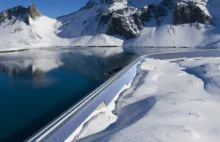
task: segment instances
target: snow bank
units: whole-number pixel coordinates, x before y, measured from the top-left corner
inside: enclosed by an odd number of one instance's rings
[[[220,138],[220,110],[216,108],[220,108],[220,72],[220,58],[199,58],[195,59],[163,60],[147,59],[140,65],[136,78],[133,82],[131,88],[122,94],[116,105],[117,110],[115,112],[118,117],[117,121],[101,132],[79,140],[80,141],[116,141],[120,142],[127,141],[158,141],[169,142],[173,141],[186,142],[208,142],[206,141],[218,142]]]
[[[142,31],[140,33],[136,38],[129,40],[123,42],[125,46],[129,45],[138,46],[153,46],[157,47],[158,46],[163,47],[168,46],[173,47],[205,47],[212,44],[216,44],[220,42],[219,37],[220,39],[220,35],[218,33],[219,29],[212,26],[197,24],[193,23],[195,24],[187,24],[175,26],[170,24],[168,24],[156,27],[147,27]]]

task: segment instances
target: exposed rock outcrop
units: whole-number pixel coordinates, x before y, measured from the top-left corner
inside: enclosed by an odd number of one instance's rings
[[[196,22],[205,24],[206,23],[210,23],[212,19],[212,17],[210,15],[200,8],[199,4],[197,4],[194,2],[187,2],[189,3],[183,2],[178,2],[176,6],[174,12],[174,24],[179,24],[192,23]]]
[[[36,20],[37,18],[41,16],[41,12],[40,14],[39,9],[38,11],[32,3],[28,8],[26,8],[22,6],[18,6],[4,11],[0,13],[0,24],[6,21],[7,20],[11,20],[11,24],[15,23],[17,19],[21,20],[27,24],[30,24],[30,17],[32,20]]]
[[[33,18],[31,19],[36,20],[39,16],[40,18],[41,14],[37,8],[36,10],[36,7],[32,4],[30,4],[28,8],[28,13],[30,17],[28,18]]]
[[[127,7],[123,9],[122,9],[112,12],[113,11],[108,11],[104,12],[100,19],[99,24],[107,24],[107,29],[106,33],[109,35],[118,35],[122,36],[127,39],[133,38],[136,37],[143,28],[142,22],[141,21],[137,12],[137,9],[132,7]]]
[[[173,10],[175,3],[174,5],[174,0],[163,0],[158,4],[159,5],[151,4],[140,9],[141,15],[140,13],[140,18],[142,21],[143,22],[148,22],[153,19],[155,19],[158,25],[160,25],[162,20],[160,19],[163,17],[168,16],[169,12],[171,12]]]
[[[21,6],[17,6],[17,7],[12,8],[4,11],[0,13],[0,24],[6,21],[7,20],[16,20],[17,18],[21,18],[20,19],[25,21],[26,23],[27,21],[27,9],[25,7]]]
[[[108,9],[104,12],[100,11],[102,13],[100,17],[95,19],[99,19],[99,25],[101,24],[102,25],[106,24],[107,26],[107,32],[105,32],[109,35],[118,35],[122,36],[127,39],[133,38],[137,36],[139,33],[144,27],[144,23],[154,19],[157,21],[158,25],[161,23],[160,18],[168,15],[168,14],[174,7],[174,5],[173,0],[163,0],[160,4],[156,5],[152,4],[153,5],[147,5],[142,8],[138,9],[133,7],[128,7],[118,10],[114,11],[113,9]],[[120,0],[116,2],[126,2]],[[114,3],[117,0],[113,0]]]
[[[139,16],[141,21],[144,23],[145,21],[149,21],[150,19],[150,17],[149,13],[150,15],[149,6],[144,6],[144,7],[138,10],[136,14],[138,15],[136,16]]]

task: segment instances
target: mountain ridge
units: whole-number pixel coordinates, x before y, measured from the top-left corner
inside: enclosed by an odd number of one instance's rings
[[[23,19],[26,24],[30,24],[30,17],[33,20],[37,20],[37,18],[38,18],[42,15],[36,7],[32,4],[30,4],[28,8],[26,8],[21,5],[5,10],[0,13],[0,23],[2,23],[6,21],[7,20],[13,20],[11,19],[15,20],[20,17],[20,18],[24,18]]]
[[[17,6],[20,11],[20,16],[18,11],[15,15],[11,14],[12,19],[8,18],[6,21],[5,18],[4,11],[0,13],[0,33],[2,29],[5,33],[4,27],[10,27],[12,23],[21,23],[27,23],[25,27],[18,24],[14,30],[15,31],[27,31],[23,35],[27,36],[23,38],[23,42],[15,41],[10,41],[10,37],[15,37],[18,35],[8,34],[8,45],[4,43],[0,39],[0,48],[11,46],[17,47],[17,45],[34,47],[65,46],[84,46],[88,45],[93,46],[174,46],[178,47],[187,46],[205,46],[220,42],[220,35],[218,15],[218,10],[220,10],[219,2],[215,0],[144,0],[89,0],[85,6],[84,6],[76,12],[61,16],[54,19],[44,16],[34,5],[30,5],[27,9],[21,6]],[[33,34],[31,38],[26,35]],[[43,28],[45,24],[47,28]]]

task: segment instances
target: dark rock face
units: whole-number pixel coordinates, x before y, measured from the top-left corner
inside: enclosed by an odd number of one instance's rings
[[[168,15],[170,11],[174,9],[174,0],[163,0],[160,4],[156,5],[151,4],[153,5],[144,6],[140,9],[137,9],[132,7],[128,7],[116,11],[112,11],[112,9],[109,9],[104,12],[103,11],[101,16],[99,20],[99,25],[107,25],[107,29],[106,34],[111,35],[118,35],[122,36],[126,39],[128,39],[136,37],[144,27],[145,22],[149,22],[150,20],[155,19],[157,22],[159,26],[161,22],[160,18]],[[111,2],[124,2],[126,1],[120,0],[109,0],[109,4]]]
[[[160,4],[156,5],[155,4],[151,4],[142,8],[140,11],[141,11],[140,18],[142,21],[143,22],[147,22],[153,19],[155,19],[158,25],[162,24],[161,23],[161,18],[167,16],[168,16],[169,12],[171,12],[174,8],[174,0],[162,0]]]
[[[105,2],[107,4],[112,4],[116,2],[123,3],[123,2],[127,2],[127,0],[101,0],[103,4]]]
[[[15,22],[17,18],[23,19],[26,23],[28,19],[27,18],[27,9],[25,7],[21,6],[17,6],[17,7],[12,8],[4,11],[0,13],[0,24],[6,21],[7,20],[14,20],[14,22]]]
[[[151,14],[149,12],[149,6],[146,6],[138,10],[137,14],[140,18],[140,20],[144,22],[145,21],[149,21],[150,17],[151,16],[147,14]]]
[[[36,7],[32,4],[30,4],[28,8],[28,13],[30,17],[34,20],[36,20],[39,16],[40,18],[41,14],[37,8],[36,10]]]
[[[127,39],[133,38],[136,37],[143,28],[143,26],[141,20],[140,20],[138,15],[136,12],[136,8],[130,7],[126,7],[126,8],[118,10],[114,12],[110,12],[110,14],[108,11],[103,13],[102,17],[100,19],[100,24],[108,24],[107,31],[105,32],[109,35],[118,35],[122,36]]]
[[[10,20],[12,21],[11,24],[14,24],[15,23],[17,19],[22,20],[24,20],[22,21],[29,25],[30,24],[29,19],[30,18],[34,20],[35,20],[39,17],[41,16],[40,12],[36,9],[34,5],[30,5],[29,8],[26,8],[22,6],[18,6],[4,11],[0,13],[0,24],[6,21],[6,20]]]
[[[187,3],[179,2],[181,3],[177,3],[177,4],[174,11],[174,24],[178,24],[191,23],[197,22],[205,24],[206,23],[210,23],[212,19],[213,18],[209,15],[208,15],[202,10],[197,6],[195,2],[191,2]]]
[[[109,35],[118,35],[122,36],[127,39],[128,39],[136,37],[139,33],[141,29],[142,31],[144,27],[144,23],[149,21],[152,19],[156,19],[158,25],[161,23],[160,18],[161,17],[167,16],[170,11],[174,8],[174,5],[173,0],[164,0],[158,5],[153,5],[143,6],[143,8],[137,10],[137,9],[132,7],[128,7],[116,11],[112,11],[112,8],[107,10],[101,14],[100,18],[95,18],[100,20],[99,21],[99,25],[103,25],[107,24],[107,32],[105,32]],[[123,0],[107,0],[106,3],[117,2],[126,2]]]

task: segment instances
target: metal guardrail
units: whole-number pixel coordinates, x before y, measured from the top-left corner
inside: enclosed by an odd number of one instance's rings
[[[127,84],[131,83],[135,76],[138,66],[144,59],[149,58],[162,59],[160,60],[179,58],[185,58],[208,57],[220,57],[220,51],[216,49],[212,50],[204,50],[189,52],[169,53],[159,54],[145,55],[140,57],[134,61],[102,85],[87,96],[60,116],[47,126],[35,134],[35,135],[26,141],[31,142],[36,142],[34,141],[41,142],[62,142],[66,140],[70,135],[78,129],[78,128],[103,102],[107,105],[111,102],[122,88]]]

